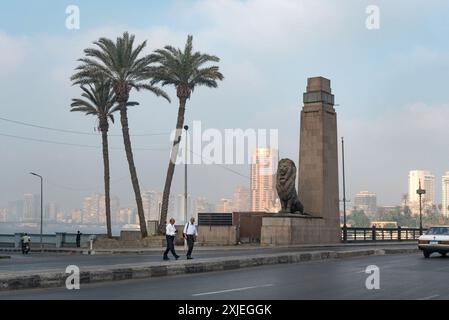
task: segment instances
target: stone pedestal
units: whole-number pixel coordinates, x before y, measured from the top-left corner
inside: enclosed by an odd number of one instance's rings
[[[261,241],[261,245],[288,245],[311,244],[322,244],[333,243],[334,239],[331,232],[327,229],[326,224],[324,219],[320,217],[314,217],[292,214],[278,214],[271,216],[263,217],[262,220]]]

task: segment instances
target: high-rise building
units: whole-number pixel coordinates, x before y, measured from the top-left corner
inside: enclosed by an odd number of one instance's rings
[[[192,203],[190,194],[188,194],[187,199],[187,216],[185,213],[185,194],[179,194],[177,197],[176,206],[176,210],[174,214],[172,215],[175,220],[176,220],[176,224],[183,224],[187,222],[193,215],[192,207]],[[185,220],[187,217],[187,221]]]
[[[216,212],[219,213],[229,213],[233,212],[233,206],[232,199],[229,199],[223,198],[219,200],[216,206]]]
[[[82,210],[78,209],[71,211],[71,213],[70,218],[72,223],[82,224],[82,215],[83,214]],[[59,221],[57,222],[63,222],[61,221],[57,220]]]
[[[23,217],[22,217],[24,222],[35,222],[40,221],[40,197],[39,195],[31,194],[26,194],[24,195],[23,206]]]
[[[249,189],[245,187],[241,186],[240,186],[235,189],[233,197],[233,211],[236,212],[246,212],[250,211],[251,207],[251,193]]]
[[[110,199],[111,222],[112,226],[113,226],[118,223],[118,218],[120,206],[120,202],[118,197],[115,196],[111,196]],[[99,216],[98,218],[99,224],[103,225],[106,224],[106,216],[105,199],[105,195],[101,195],[97,198],[98,200],[98,212]]]
[[[252,156],[251,171],[251,211],[256,212],[269,212],[275,204],[276,195],[275,190],[275,160],[277,155],[275,150],[266,148],[257,148]]]
[[[90,196],[85,198],[84,197],[83,206],[83,215],[82,220],[83,224],[98,224],[99,222],[99,213],[100,211],[99,204],[101,196],[100,194],[94,194]]]
[[[213,210],[211,207],[211,205],[207,200],[205,197],[197,197],[195,200],[194,206],[194,210],[193,215],[195,218],[197,222],[198,220],[198,213],[203,213],[212,212]]]
[[[445,173],[445,174],[442,178],[442,213],[445,217],[449,217],[449,171]]]
[[[162,194],[161,192],[151,191],[147,191],[142,194],[142,200],[146,219],[148,220],[155,221],[159,221],[161,208],[162,204]]]
[[[377,210],[377,198],[376,194],[371,192],[365,191],[361,191],[355,195],[354,202],[354,210],[363,210],[366,215],[371,218],[374,218],[376,214]]]
[[[123,225],[130,224],[134,224],[138,223],[138,219],[136,210],[132,208],[123,208],[119,210],[119,223]]]
[[[421,188],[425,190],[426,192],[422,197],[423,206],[431,206],[435,204],[435,176],[428,171],[420,170],[413,170],[409,172],[408,181],[408,185],[409,193],[408,191],[409,202],[409,206],[411,211],[413,215],[419,214],[419,196],[416,191],[418,190],[420,182],[421,184]],[[425,208],[423,208],[423,212],[426,212]]]
[[[0,222],[8,222],[8,210],[5,208],[0,208]]]
[[[50,202],[45,205],[44,215],[45,219],[46,222],[50,222],[51,223],[56,222],[57,215],[60,210],[59,206],[58,204],[54,202]]]
[[[23,217],[23,213],[24,201],[22,200],[15,200],[17,201],[12,201],[8,203],[8,221],[13,222],[18,222],[22,221]]]

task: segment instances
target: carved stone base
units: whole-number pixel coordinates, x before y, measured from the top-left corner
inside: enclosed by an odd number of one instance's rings
[[[287,245],[310,244],[332,244],[340,242],[340,230],[335,228],[329,228],[326,224],[324,219],[320,217],[315,217],[306,215],[292,214],[279,214],[271,216],[263,217],[262,221],[261,240],[261,245]]]

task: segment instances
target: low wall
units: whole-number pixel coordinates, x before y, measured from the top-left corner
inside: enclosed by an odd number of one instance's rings
[[[57,233],[53,234],[43,234],[42,239],[43,246],[46,247],[65,248],[76,247],[76,233]],[[23,233],[16,233],[12,235],[8,235],[0,234],[0,247],[7,248],[20,248],[21,244],[21,238],[23,235]],[[98,235],[85,234],[81,234],[81,247],[88,248],[90,239],[94,239]],[[31,239],[31,246],[40,245],[40,234],[28,234]]]
[[[219,246],[224,245],[236,245],[238,242],[238,237],[237,226],[208,226],[202,225],[198,227],[198,241],[200,245],[212,245],[210,246],[217,245]]]

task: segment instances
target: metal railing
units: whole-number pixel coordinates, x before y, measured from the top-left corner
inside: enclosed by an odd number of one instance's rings
[[[345,230],[346,232],[346,242],[369,241],[410,241],[417,240],[421,234],[424,234],[427,229],[422,229],[422,233],[419,228],[405,228],[401,227],[393,228],[379,228],[374,226],[372,227],[354,227],[342,228],[342,232],[341,237],[344,242],[345,236]]]

